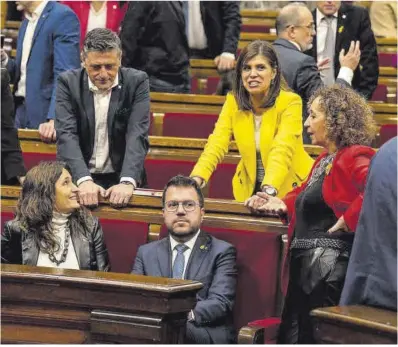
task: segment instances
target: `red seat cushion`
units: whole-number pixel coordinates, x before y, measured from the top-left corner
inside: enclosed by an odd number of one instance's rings
[[[393,67],[397,68],[397,53],[390,53],[384,52],[386,53],[379,53],[378,58],[379,56],[379,65],[382,66],[389,67]]]
[[[248,325],[252,327],[260,327],[264,328],[264,343],[267,344],[275,344],[277,343],[277,339],[279,328],[281,321],[281,319],[277,317],[269,317],[271,318],[267,318],[251,322]]]
[[[380,147],[385,143],[392,138],[397,136],[397,125],[395,124],[387,124],[382,126],[381,126],[379,134],[380,134],[378,146]]]
[[[206,94],[211,95],[216,93],[217,87],[220,81],[220,77],[216,76],[211,76],[213,77],[208,77],[207,81]]]
[[[213,132],[214,126],[218,118],[218,115],[212,114],[200,114],[178,113],[166,113],[163,120],[163,136],[177,137],[190,138],[207,138]]]
[[[387,102],[387,86],[383,85],[377,85],[377,86],[372,96],[371,101],[376,102]]]
[[[105,241],[110,259],[111,267],[112,272],[116,272],[127,273],[131,272],[133,265],[139,246],[145,244],[147,241],[149,227],[147,223],[118,220],[105,219],[101,218],[100,221],[104,234]]]
[[[209,198],[226,199],[232,200],[234,199],[232,187],[232,179],[235,173],[237,164],[222,163],[218,165],[216,170],[213,174],[210,180],[209,185]]]
[[[56,155],[55,153],[51,154],[43,153],[26,153],[22,152],[24,164],[27,170],[29,170],[33,167],[37,165],[42,161],[55,161],[56,159]]]
[[[254,320],[262,319],[273,316],[275,311],[278,275],[278,267],[281,243],[279,234],[270,232],[259,232],[243,230],[226,229],[205,227],[204,230],[217,238],[229,242],[236,247],[237,253],[238,280],[234,313],[234,323],[236,328],[239,329]],[[160,238],[164,237],[168,234],[165,226],[162,226]]]
[[[189,176],[195,164],[194,160],[192,162],[177,160],[148,159],[145,159],[145,166],[147,177],[148,185],[150,189],[161,190],[165,187],[166,183],[173,177],[179,174]]]

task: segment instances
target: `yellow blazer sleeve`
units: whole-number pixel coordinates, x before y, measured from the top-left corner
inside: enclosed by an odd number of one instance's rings
[[[197,176],[202,178],[206,182],[207,182],[218,165],[223,159],[228,150],[229,145],[232,132],[232,118],[237,109],[237,104],[233,95],[232,94],[228,94],[214,129],[213,133],[209,136],[208,141],[203,151],[190,176]]]
[[[302,140],[302,103],[301,99],[298,95],[291,93],[287,93],[286,97],[283,97],[278,104],[277,111],[280,115],[280,119],[278,127],[266,160],[265,174],[262,185],[270,185],[279,190],[290,170],[296,150]]]

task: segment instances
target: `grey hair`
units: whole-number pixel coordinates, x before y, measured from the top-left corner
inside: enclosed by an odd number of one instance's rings
[[[304,3],[300,2],[294,2],[289,4],[282,8],[278,16],[277,16],[275,24],[277,33],[278,35],[284,31],[288,26],[293,25],[297,26],[301,24],[302,12],[303,8],[305,8],[309,11],[308,7]]]
[[[83,45],[82,54],[83,58],[86,58],[88,53],[93,51],[100,52],[105,52],[116,49],[121,54],[121,43],[120,39],[117,34],[110,30],[105,28],[95,28],[87,33]]]

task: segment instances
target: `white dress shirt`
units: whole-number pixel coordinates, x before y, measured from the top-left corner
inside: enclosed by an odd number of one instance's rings
[[[184,243],[188,248],[183,254],[184,256],[185,261],[183,273],[182,278],[185,279],[185,274],[187,266],[188,263],[194,246],[200,232],[200,228],[192,239]],[[175,248],[179,243],[172,236],[168,236],[170,237],[170,242],[172,254],[172,268],[177,255],[177,251]]]
[[[316,27],[317,49],[317,60],[318,62],[324,59],[323,53],[325,46],[327,31],[328,27],[326,22],[322,19],[327,17],[318,10],[320,9],[316,9],[316,16],[317,20],[316,24],[317,28]],[[354,73],[350,68],[346,67],[341,67],[337,77],[338,79],[342,79],[351,85]],[[332,28],[335,38],[337,32],[338,10],[333,16],[332,24]],[[334,64],[334,57],[330,57],[332,61],[328,64]]]
[[[17,89],[14,95],[21,97],[26,97],[26,84],[27,64],[31,49],[34,35],[37,24],[42,13],[48,2],[49,1],[42,1],[33,12],[30,16],[26,11],[25,16],[28,21],[23,41],[22,48],[22,53],[20,71],[20,78]]]
[[[92,4],[90,6],[87,28],[87,32],[91,31],[92,29],[99,28],[106,28],[107,12],[107,4],[105,0],[100,10],[97,13],[94,8]]]
[[[108,126],[107,122],[108,118],[108,113],[112,91],[112,89],[118,85],[118,75],[116,75],[115,81],[109,89],[105,91],[100,91],[91,81],[88,77],[88,83],[90,91],[93,92],[95,115],[95,131],[94,146],[92,156],[89,161],[88,168],[91,173],[112,173],[114,171],[109,154],[109,147]],[[133,178],[127,177],[121,177],[120,182],[129,181],[136,187],[136,182]],[[77,185],[79,185],[85,181],[92,180],[91,176],[85,176],[77,180]]]

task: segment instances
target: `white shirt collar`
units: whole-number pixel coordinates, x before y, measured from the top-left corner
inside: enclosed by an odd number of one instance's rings
[[[49,1],[42,1],[33,12],[31,15],[26,12],[25,13],[25,18],[30,21],[34,21],[38,19],[41,15],[45,8],[48,2]]]
[[[88,75],[88,80],[89,90],[95,93],[100,91],[92,82],[89,76]],[[112,85],[109,89],[105,91],[101,91],[101,93],[105,93],[110,91],[113,88],[118,85],[119,81],[118,80],[118,74],[117,74],[113,84]]]
[[[320,24],[322,19],[326,17],[317,7],[316,12],[317,23],[317,28]],[[338,18],[338,11],[336,11],[332,16],[336,18]]]
[[[301,50],[301,48],[299,44],[293,41],[289,40],[288,41],[297,47],[300,52]]]
[[[187,247],[192,250],[194,246],[200,232],[200,228],[197,233],[188,241],[184,243]],[[171,248],[171,252],[172,251],[176,248],[174,247],[179,244],[173,237],[169,236]]]

